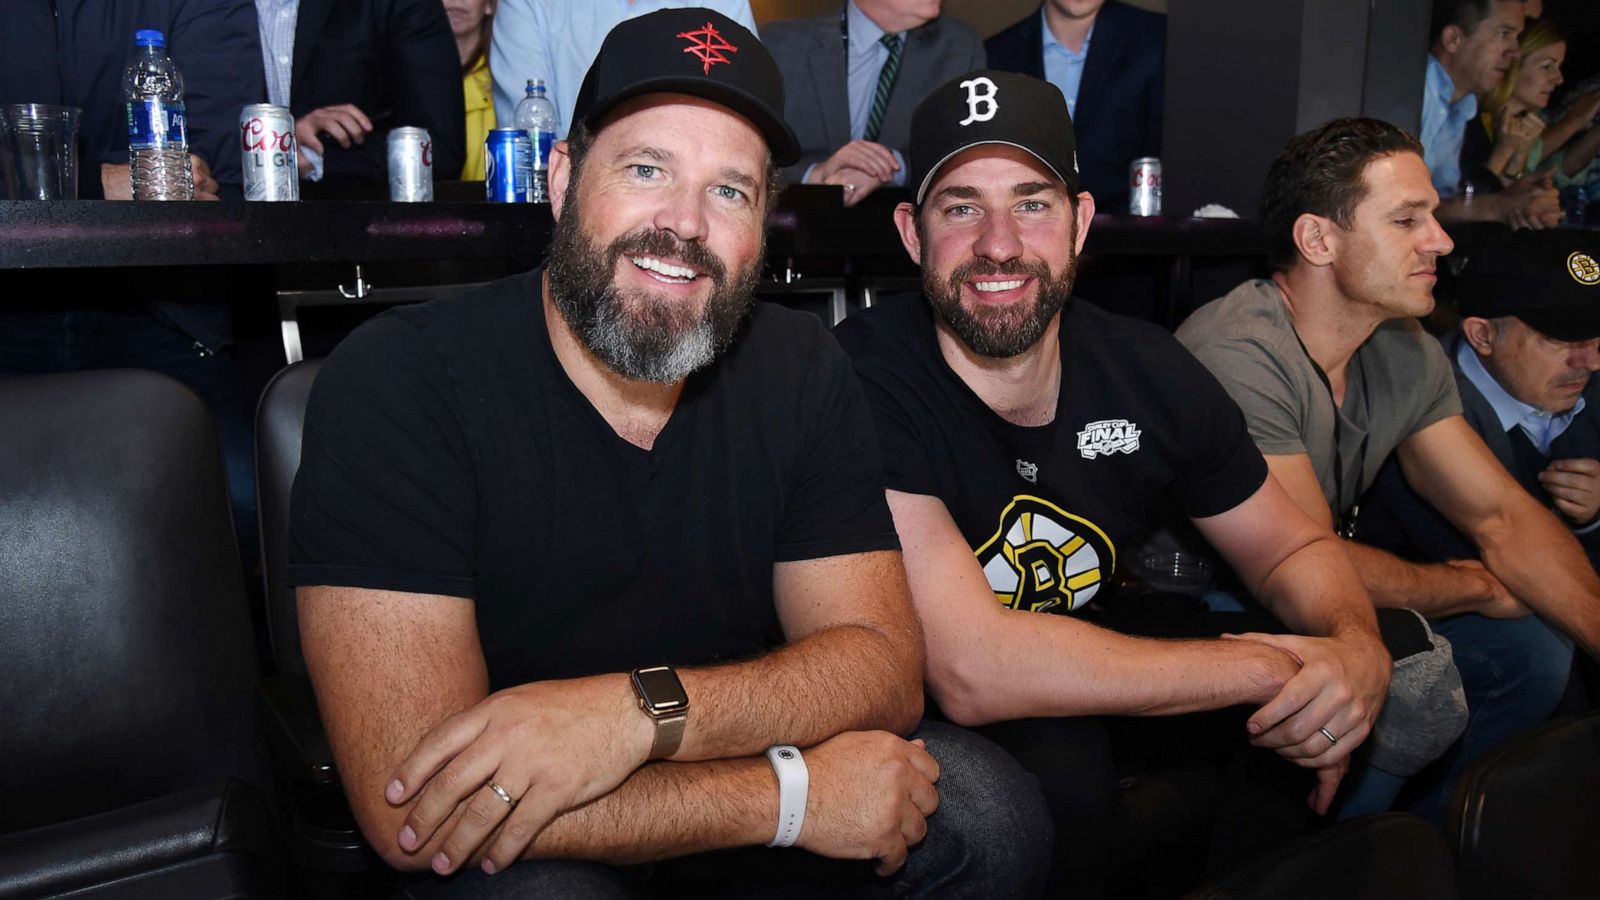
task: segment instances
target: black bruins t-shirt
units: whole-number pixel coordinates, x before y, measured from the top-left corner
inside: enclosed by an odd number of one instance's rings
[[[291,499],[291,580],[298,585],[335,585],[472,598],[492,690],[532,681],[618,671],[660,663],[693,665],[757,654],[783,642],[773,603],[773,563],[899,547],[886,504],[872,421],[849,361],[815,317],[760,302],[730,351],[688,380],[675,410],[649,452],[620,438],[565,374],[551,346],[534,271],[435,302],[391,310],[364,325],[342,343],[320,372],[309,400],[301,463]]]
[[[1252,496],[1266,480],[1266,463],[1250,438],[1241,412],[1214,378],[1169,334],[1156,326],[1111,314],[1075,298],[1065,307],[1060,326],[1063,381],[1055,420],[1046,426],[1018,427],[993,412],[949,367],[938,349],[931,309],[922,297],[896,298],[844,320],[834,332],[854,362],[874,415],[890,489],[941,498],[975,554],[998,600],[1013,609],[1062,613],[1080,609],[1103,589],[1129,542],[1148,531],[1155,506],[1168,502],[1186,517],[1207,517],[1227,511]]]

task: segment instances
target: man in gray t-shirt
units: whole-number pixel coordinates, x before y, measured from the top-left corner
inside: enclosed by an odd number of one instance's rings
[[[1343,119],[1293,139],[1269,171],[1261,213],[1274,272],[1270,280],[1249,282],[1194,314],[1177,334],[1241,406],[1270,469],[1301,506],[1322,522],[1353,525],[1358,499],[1392,451],[1412,488],[1477,545],[1482,560],[1417,565],[1353,540],[1345,543],[1376,605],[1417,609],[1454,641],[1471,714],[1457,770],[1513,732],[1496,715],[1514,703],[1521,644],[1516,621],[1485,623],[1483,618],[1517,620],[1534,611],[1562,629],[1591,655],[1600,654],[1600,580],[1569,531],[1514,481],[1464,419],[1447,359],[1415,321],[1432,310],[1436,261],[1454,247],[1434,217],[1439,202],[1416,140],[1393,126],[1368,119]]]
[[[1284,294],[1273,279],[1247,281],[1223,298],[1200,309],[1178,330],[1179,337],[1212,371],[1223,377],[1225,386],[1246,413],[1251,435],[1264,455],[1308,455],[1328,506],[1349,512],[1374,481],[1385,459],[1405,440],[1437,422],[1462,412],[1449,362],[1438,345],[1412,317],[1390,319],[1380,323],[1350,359],[1344,401],[1336,408],[1316,366],[1301,344],[1284,301]]]

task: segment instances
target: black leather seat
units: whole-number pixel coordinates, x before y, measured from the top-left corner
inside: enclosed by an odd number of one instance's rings
[[[1460,778],[1447,819],[1446,834],[1457,855],[1465,898],[1538,897],[1547,900],[1600,896],[1600,755],[1600,711],[1558,720],[1490,752]]]
[[[266,777],[251,697],[258,670],[215,427],[201,400],[175,380],[145,371],[114,370],[0,380],[0,709],[5,710],[0,749],[0,896],[277,896],[280,870],[273,857],[274,820],[262,790]]]
[[[1453,860],[1447,845],[1435,829],[1414,815],[1392,812],[1341,823],[1293,843],[1237,869],[1222,880],[1190,896],[1195,900],[1390,900],[1449,900],[1459,896]],[[1502,896],[1538,896],[1513,892]]]
[[[268,724],[268,736],[290,817],[289,852],[294,862],[308,872],[321,875],[358,875],[376,870],[385,876],[388,872],[362,838],[342,792],[301,651],[294,590],[288,583],[289,497],[301,456],[301,437],[307,400],[322,360],[300,361],[278,372],[263,391],[256,418],[256,466],[266,612],[274,672],[261,681],[262,710]]]

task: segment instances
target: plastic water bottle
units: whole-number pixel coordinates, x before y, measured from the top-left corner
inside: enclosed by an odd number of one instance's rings
[[[123,82],[129,137],[132,191],[135,200],[192,200],[194,196],[193,176],[188,146],[183,79],[167,55],[164,35],[161,31],[146,29],[135,32],[135,55],[125,72]]]
[[[550,151],[559,128],[559,119],[553,104],[547,97],[545,85],[542,79],[529,79],[526,84],[526,96],[519,103],[514,114],[514,127],[527,131],[532,147],[532,176],[529,193],[530,203],[548,203],[548,164]]]

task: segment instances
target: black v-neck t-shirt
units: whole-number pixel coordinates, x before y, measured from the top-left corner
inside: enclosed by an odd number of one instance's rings
[[[1081,608],[1103,589],[1130,543],[1150,530],[1158,505],[1169,504],[1186,517],[1202,518],[1228,511],[1253,495],[1266,480],[1266,464],[1249,436],[1244,416],[1215,379],[1170,334],[1156,326],[1109,313],[1075,298],[1065,307],[1060,322],[1062,382],[1055,421],[1035,428],[1011,424],[989,408],[947,364],[938,347],[932,313],[924,298],[911,296],[892,299],[844,320],[834,331],[854,363],[876,420],[889,488],[941,499],[979,561],[998,600],[1011,608],[1062,613]]]
[[[869,412],[848,360],[815,317],[759,302],[730,351],[690,378],[668,422],[648,452],[620,438],[566,375],[550,344],[536,271],[433,302],[395,309],[369,321],[339,345],[320,371],[308,404],[302,459],[291,499],[291,581],[298,585],[335,585],[472,598],[492,690],[532,681],[620,671],[651,664],[697,665],[760,654],[783,642],[773,598],[773,564],[899,547],[883,495],[883,477]]]

